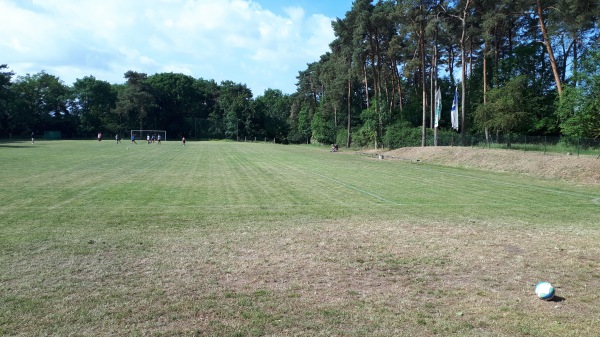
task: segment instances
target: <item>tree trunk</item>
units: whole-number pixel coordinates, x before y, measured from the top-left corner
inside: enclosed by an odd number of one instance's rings
[[[445,49],[447,50],[448,59],[446,63],[447,67],[448,67],[446,71],[449,75],[450,79],[450,83],[454,86],[456,85],[456,80],[454,76],[454,72],[455,56],[456,58],[455,51],[453,47],[454,46],[449,46]]]
[[[487,54],[489,50],[489,41],[486,41],[485,44],[483,56],[483,104],[486,105],[487,103],[486,95],[487,93]],[[486,143],[489,147],[489,131],[488,127],[484,127]]]
[[[498,76],[499,70],[499,34],[498,29],[499,28],[495,27],[494,32],[494,68],[493,79],[493,83],[497,83]]]
[[[434,74],[433,65],[435,61],[433,59],[432,62],[432,68],[430,72],[430,94],[429,101],[430,105],[429,105],[430,125],[430,130],[434,127],[433,123],[434,109],[434,88]]]
[[[349,148],[351,143],[351,78],[349,78],[348,80],[347,105],[348,103],[347,110],[347,140],[346,147]]]
[[[540,26],[541,31],[543,36],[545,46],[546,46],[550,61],[557,88],[557,91],[559,95],[559,98],[562,98],[562,89],[560,77],[558,70],[556,61],[554,57],[553,52],[547,30],[543,18],[543,13],[541,4],[541,0],[536,0],[537,5],[537,9]]]
[[[399,107],[401,114],[403,111],[403,101],[402,103],[403,96],[401,80],[401,78],[399,73],[397,64],[395,60],[393,60],[394,73],[396,77],[397,81],[397,89],[399,97]]]
[[[371,72],[373,84],[374,96],[376,99],[379,97],[378,92],[379,88],[377,72],[376,61],[376,49],[373,34],[369,27],[368,37],[370,49],[371,67]]]
[[[366,103],[366,108],[369,109],[370,105],[369,95],[368,82],[366,67],[366,65],[364,61],[363,63],[363,67],[364,83],[365,87]]]
[[[419,42],[420,50],[421,74],[422,96],[422,147],[425,147],[426,143],[426,88],[425,65],[424,35],[423,10],[423,1],[421,1],[420,12]]]
[[[437,102],[433,101],[434,93],[438,87],[437,79],[438,75],[438,51],[437,47],[438,37],[438,33],[437,20],[436,25],[434,32],[433,60],[432,61],[432,76],[433,82],[432,89],[431,93],[432,101],[431,105],[433,113],[432,122],[434,129],[434,146],[438,146],[438,129],[433,121],[437,116],[435,115],[435,111],[437,108]]]
[[[471,79],[473,70],[473,55],[474,49],[473,51],[474,46],[472,38],[470,41],[469,60],[469,79]]]
[[[466,90],[466,67],[465,63],[466,59],[465,47],[466,29],[466,21],[467,11],[471,0],[467,0],[463,12],[463,16],[459,19],[461,19],[462,31],[460,42],[461,46],[461,61],[462,65],[461,76],[461,105],[461,126],[460,124],[461,132],[461,137],[462,145],[466,147],[466,137],[465,114]]]
[[[573,47],[573,64],[572,69],[574,81],[573,86],[577,88],[578,68],[578,54],[577,50],[578,46],[578,37],[575,37]]]
[[[338,104],[334,105],[334,126],[337,132],[338,123],[337,112],[337,105]]]
[[[145,111],[143,107],[143,105],[140,112],[139,120],[140,118],[140,138],[142,135],[141,136],[141,131],[143,128],[143,120],[145,116]]]

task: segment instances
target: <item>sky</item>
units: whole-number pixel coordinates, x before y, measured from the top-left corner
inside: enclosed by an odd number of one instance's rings
[[[278,89],[287,94],[295,92],[298,72],[306,69],[308,64],[319,60],[320,56],[329,51],[329,43],[335,39],[330,21],[344,17],[353,4],[351,0],[0,0],[0,64],[6,64],[16,77],[43,72],[59,77],[66,85],[71,85],[78,79],[89,76],[112,83],[125,83],[124,73],[130,70],[150,75],[166,72],[179,73],[218,82],[229,80],[247,85],[256,97],[262,95],[266,89]]]

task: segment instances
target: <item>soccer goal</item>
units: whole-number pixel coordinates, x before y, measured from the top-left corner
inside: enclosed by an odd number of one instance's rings
[[[131,130],[130,136],[131,136],[135,135],[135,139],[143,141],[147,139],[148,136],[151,140],[153,135],[154,137],[154,141],[158,141],[158,137],[160,136],[160,138],[161,142],[166,141],[167,137],[166,136],[166,131],[164,130],[156,130],[150,129],[152,130]]]

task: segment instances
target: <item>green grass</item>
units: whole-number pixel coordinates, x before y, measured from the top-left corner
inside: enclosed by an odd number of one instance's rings
[[[376,159],[345,153],[330,153],[326,147],[224,142],[169,142],[159,145],[82,141],[0,143],[0,335],[39,336],[62,335],[315,336],[459,335],[464,336],[587,336],[595,334],[600,314],[600,245],[600,189],[527,176]],[[560,301],[546,302],[534,298],[533,285],[543,279],[556,285]]]

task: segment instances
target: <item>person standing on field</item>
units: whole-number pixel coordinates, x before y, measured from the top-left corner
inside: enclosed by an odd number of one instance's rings
[[[100,142],[102,139],[102,134],[100,131],[98,134],[98,141]]]
[[[135,134],[132,133],[131,136],[131,143],[135,143],[137,146],[137,142],[135,140]]]
[[[158,134],[157,139],[158,144],[161,144],[161,136],[162,135]]]
[[[31,134],[31,141],[33,145],[35,141],[35,140],[34,136],[35,138],[35,135],[33,131]]]
[[[185,137],[182,137],[182,143],[184,147],[185,145],[186,141]]]
[[[121,141],[120,136],[118,133],[115,135],[116,142],[118,145]]]

